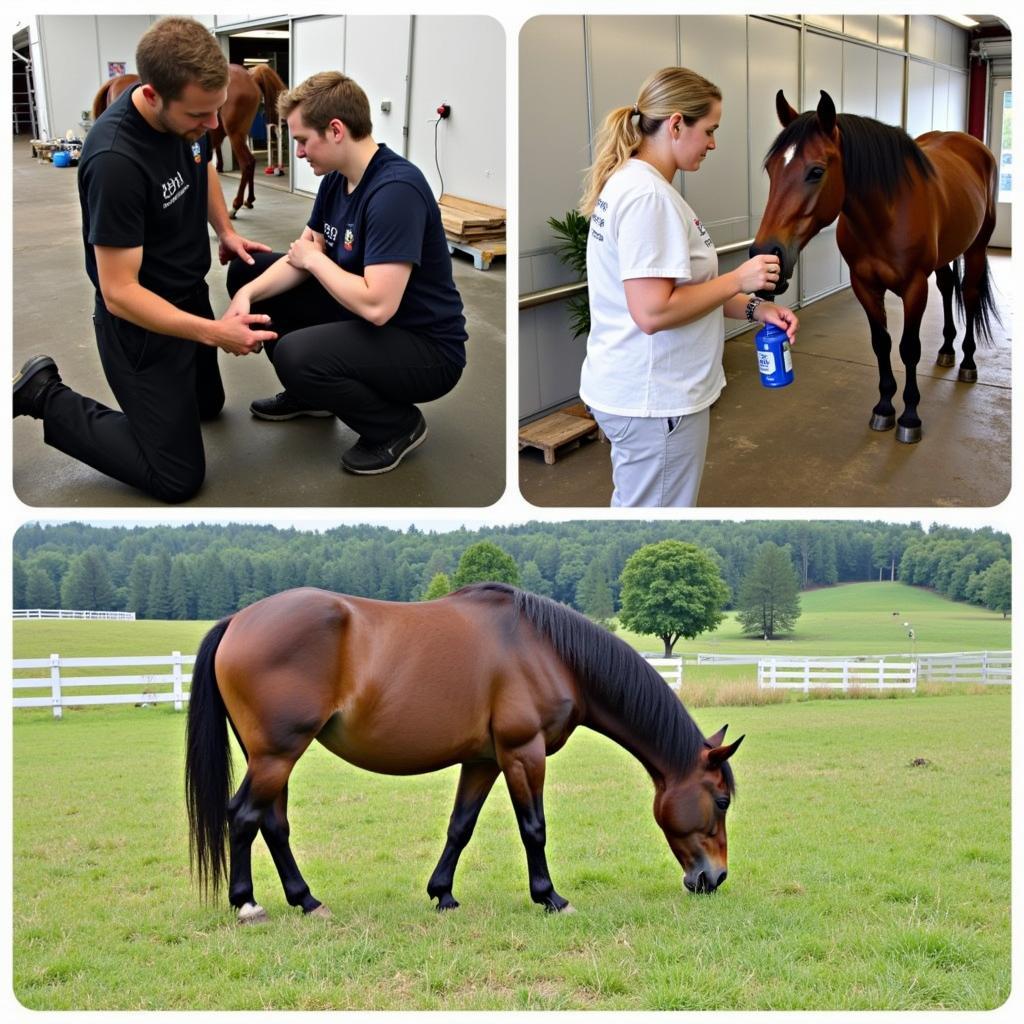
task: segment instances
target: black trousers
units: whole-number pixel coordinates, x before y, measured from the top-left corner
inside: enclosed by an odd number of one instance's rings
[[[217,362],[217,349],[189,340],[154,333],[110,314],[97,296],[93,319],[98,348],[105,375],[122,411],[113,410],[63,385],[54,386],[47,395],[43,414],[45,442],[106,474],[169,504],[184,501],[196,494],[206,474],[200,420],[214,418],[224,406],[224,393]],[[194,315],[214,319],[205,284],[176,305]]]
[[[412,332],[390,325],[376,326],[354,315],[339,304],[312,276],[294,289],[253,305],[252,311],[270,315],[278,340],[264,347],[288,395],[309,408],[331,410],[369,445],[387,443],[412,429],[420,418],[416,404],[436,400],[451,391],[461,376],[462,368],[441,354],[436,344]],[[255,253],[253,267],[235,258],[229,266],[227,285],[231,296],[281,258],[282,254]]]

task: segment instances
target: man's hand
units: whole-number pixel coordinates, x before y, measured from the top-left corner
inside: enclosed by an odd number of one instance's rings
[[[223,349],[236,356],[249,354],[261,351],[264,342],[277,340],[277,334],[271,331],[258,329],[258,325],[269,323],[269,315],[247,313],[229,316],[217,321],[211,321],[211,333],[207,343]]]
[[[254,252],[272,252],[271,248],[265,244],[249,240],[237,234],[234,230],[229,228],[221,233],[218,238],[219,244],[219,260],[222,265],[229,263],[232,258],[237,257],[251,265],[255,262],[249,253]]]

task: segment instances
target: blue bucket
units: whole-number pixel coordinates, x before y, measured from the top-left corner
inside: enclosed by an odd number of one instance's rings
[[[54,166],[63,168],[71,165],[71,157],[69,152],[61,150],[63,151],[58,151],[53,154],[52,162]]]
[[[755,336],[755,347],[757,351],[759,373],[762,385],[771,388],[783,387],[792,383],[794,376],[790,348],[787,333],[773,324],[766,324]]]

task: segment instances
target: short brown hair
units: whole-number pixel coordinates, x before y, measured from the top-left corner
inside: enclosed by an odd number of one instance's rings
[[[157,21],[142,35],[136,50],[136,65],[141,82],[151,85],[164,101],[179,99],[187,85],[193,82],[209,93],[224,88],[228,81],[228,63],[217,41],[206,27],[194,19],[170,15]]]
[[[353,140],[358,141],[370,135],[372,128],[369,101],[363,89],[352,79],[338,71],[325,71],[313,75],[281,96],[278,104],[279,116],[285,120],[298,106],[302,106],[301,116],[304,123],[322,135],[332,119],[338,119],[346,126]]]

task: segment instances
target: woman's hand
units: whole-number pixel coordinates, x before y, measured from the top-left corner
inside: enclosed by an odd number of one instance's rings
[[[781,270],[779,258],[773,255],[759,255],[749,260],[736,269],[735,273],[739,284],[738,292],[747,292],[774,291],[781,275]]]
[[[251,310],[251,301],[245,289],[240,289],[233,298],[229,306],[220,319],[226,319],[237,316],[243,316],[249,314]]]
[[[763,300],[755,309],[753,315],[755,321],[772,324],[786,331],[790,344],[794,341],[798,328],[798,319],[791,309]]]
[[[313,238],[306,237],[305,231],[303,236],[291,243],[287,256],[288,263],[293,267],[300,270],[310,271],[313,263],[319,258],[323,251]]]

